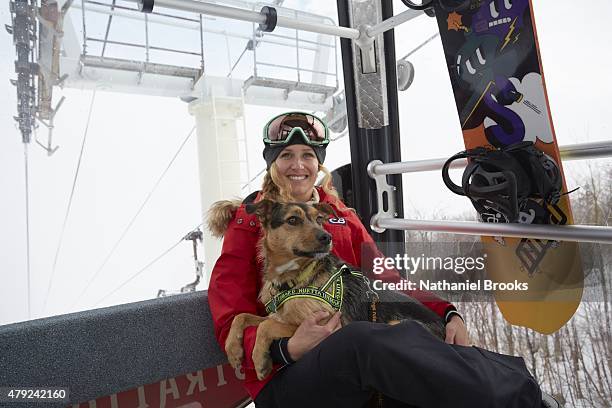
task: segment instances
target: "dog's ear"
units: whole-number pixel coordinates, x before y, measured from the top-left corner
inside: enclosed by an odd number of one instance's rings
[[[267,226],[271,217],[272,212],[279,204],[279,203],[266,199],[265,199],[255,203],[246,205],[245,209],[248,214],[255,214],[258,218],[260,222],[263,226]]]
[[[335,215],[333,208],[329,204],[325,203],[316,203],[312,205],[321,213],[331,217]]]

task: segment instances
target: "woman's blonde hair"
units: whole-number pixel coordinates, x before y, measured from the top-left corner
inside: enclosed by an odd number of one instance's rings
[[[274,161],[265,175],[262,186],[262,199],[267,199],[282,202],[291,202],[296,200],[292,197],[291,184],[279,174],[278,167]],[[324,176],[320,183],[321,187],[326,194],[332,198],[332,202],[336,203],[340,201],[338,194],[333,185],[331,174],[327,168],[320,164],[318,166],[318,171],[324,173]]]

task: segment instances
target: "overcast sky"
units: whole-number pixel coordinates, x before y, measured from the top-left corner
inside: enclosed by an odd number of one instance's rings
[[[30,221],[32,318],[90,308],[111,291],[177,242],[187,232],[202,221],[195,134],[190,138],[125,237],[102,269],[105,259],[171,159],[194,125],[186,104],[178,99],[114,93],[98,91],[95,97],[81,167],[46,309],[42,306],[48,287],[92,97],[91,90],[57,89],[54,97],[66,96],[66,101],[57,117],[53,140],[61,147],[51,158],[35,143],[30,144]],[[592,0],[587,7],[568,0],[538,0],[534,6],[549,98],[558,141],[560,145],[610,139],[612,111],[609,98],[612,93],[610,48],[612,3],[605,0]],[[3,193],[0,205],[0,325],[27,319],[24,148],[12,118],[16,113],[15,89],[7,80],[14,77],[14,49],[11,36],[0,34],[0,87],[2,114],[0,118],[0,189]],[[411,57],[416,69],[415,81],[410,89],[400,94],[402,156],[405,161],[448,156],[462,149],[463,143],[440,42],[437,38]],[[190,243],[182,243],[137,278],[99,305],[110,305],[151,298],[160,288],[177,289],[193,278],[193,267]],[[404,177],[406,215],[410,217],[456,216],[471,210],[468,201],[447,192],[437,172]],[[253,173],[265,166],[260,154],[260,130],[267,119],[283,109],[246,106],[246,126]],[[423,15],[396,30],[397,55],[401,57],[438,30],[434,20]],[[205,42],[210,71],[220,75],[227,72],[227,47],[224,41]],[[327,1],[294,1],[285,1],[284,6],[336,17],[335,3]],[[348,141],[346,137],[330,145],[326,165],[332,169],[348,161]],[[564,164],[570,187],[574,176],[584,171],[586,162]],[[244,41],[230,44],[230,58],[235,61],[244,46]],[[77,305],[72,305],[97,270],[99,275]],[[249,33],[251,24],[220,22]],[[11,23],[6,5],[0,11],[2,23]],[[247,75],[251,67],[246,63],[240,65],[238,75]],[[46,130],[40,127],[39,138],[46,141]],[[397,0],[396,13],[405,7]]]

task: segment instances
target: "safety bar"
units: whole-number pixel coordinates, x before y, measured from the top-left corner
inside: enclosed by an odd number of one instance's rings
[[[380,164],[374,164],[371,168],[371,177],[375,176],[441,170],[447,158],[432,159]],[[592,159],[612,156],[612,141],[603,141],[601,142],[594,142],[569,145],[560,147],[561,158],[565,160]],[[459,159],[452,162],[450,168],[461,168],[465,167],[467,163],[467,159]]]
[[[415,17],[421,13],[420,11],[407,10],[399,14],[374,26],[368,27],[363,31],[363,37],[361,31],[353,28],[317,23],[303,21],[278,15],[276,19],[276,26],[329,35],[356,40],[361,37],[374,38],[375,36],[393,28],[398,25]],[[144,1],[150,5],[196,13],[245,21],[260,24],[265,24],[267,19],[265,15],[258,12],[232,7],[217,4],[205,3],[192,0],[130,0],[137,2],[142,5]]]
[[[419,220],[394,218],[389,211],[380,210],[371,219],[370,223],[373,230],[377,232],[382,232],[386,229],[427,231],[471,235],[482,235],[555,240],[612,244],[612,227],[575,225],[567,226],[563,225],[538,225],[514,223],[488,223],[457,221]],[[383,195],[394,194],[394,190],[387,184],[386,175],[426,171],[440,170],[447,159],[437,159],[391,163],[385,164],[377,160],[370,162],[367,169],[369,176],[376,181],[379,209],[382,208]],[[608,157],[612,156],[612,141],[603,141],[564,146],[560,148],[561,157],[565,160]],[[464,159],[451,163],[451,168],[457,168],[464,167],[468,161]],[[393,202],[388,196],[386,202]]]
[[[462,221],[451,221],[419,220],[392,218],[379,218],[374,220],[376,228],[386,229],[427,231],[459,234],[466,235],[481,235],[540,239],[555,240],[612,244],[612,227],[574,225],[565,226],[551,225],[538,225],[511,223],[486,223]]]

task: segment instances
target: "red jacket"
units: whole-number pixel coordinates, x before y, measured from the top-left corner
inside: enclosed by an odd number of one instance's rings
[[[213,270],[208,290],[208,299],[214,323],[215,335],[223,350],[233,318],[240,313],[250,313],[262,316],[266,315],[264,306],[257,300],[262,284],[263,265],[258,259],[256,252],[257,242],[260,237],[260,224],[254,214],[246,214],[244,203],[238,208],[225,233],[222,250]],[[351,265],[362,267],[362,248],[373,248],[372,255],[380,256],[371,237],[367,232],[356,214],[338,201],[337,205],[319,188],[320,201],[332,205],[338,218],[343,218],[345,223],[327,223],[323,226],[332,236],[332,253]],[[253,400],[274,374],[275,370],[263,382],[257,379],[251,357],[256,335],[256,327],[248,327],[244,332],[243,344],[245,352],[243,367],[245,374],[245,387]],[[448,311],[454,309],[450,303],[443,301],[429,292],[415,291],[405,291],[443,318]],[[393,269],[375,277],[387,281],[397,281],[400,275]]]

